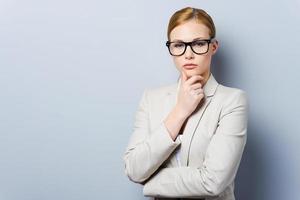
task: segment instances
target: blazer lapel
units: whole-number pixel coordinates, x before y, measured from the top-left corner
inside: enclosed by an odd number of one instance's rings
[[[183,131],[183,134],[181,142],[181,152],[180,157],[182,166],[188,166],[188,162],[190,147],[194,134],[201,119],[207,107],[211,101],[214,94],[219,84],[217,82],[212,74],[211,73],[208,80],[206,83],[203,88],[204,90],[205,97],[204,98],[201,102],[198,108],[191,114],[186,123],[185,127]],[[165,118],[168,114],[176,104],[178,92],[180,87],[181,82],[180,78],[177,83],[178,84],[173,85],[167,92],[167,97],[165,103]]]
[[[207,107],[211,101],[212,98],[208,97],[206,98],[205,98],[201,105],[201,107],[194,112],[188,119],[185,127],[183,133],[181,144],[181,164],[184,166],[188,166],[188,161],[190,150],[190,146],[196,129]]]

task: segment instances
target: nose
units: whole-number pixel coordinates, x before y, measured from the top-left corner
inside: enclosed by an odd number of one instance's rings
[[[187,46],[186,49],[185,53],[184,54],[185,58],[188,59],[193,59],[194,57],[194,53],[191,48],[191,46]]]

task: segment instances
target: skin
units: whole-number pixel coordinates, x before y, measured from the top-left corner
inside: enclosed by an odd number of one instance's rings
[[[173,60],[175,65],[177,69],[181,75],[181,82],[179,90],[176,104],[167,117],[164,121],[164,123],[169,133],[171,138],[175,141],[178,134],[183,125],[188,118],[197,107],[205,95],[204,94],[203,87],[209,78],[211,65],[211,60],[213,55],[217,52],[218,47],[218,43],[215,39],[214,42],[210,43],[208,52],[206,54],[198,55],[193,52],[189,46],[187,48],[185,53],[181,56],[173,56]],[[206,39],[210,39],[209,30],[205,25],[200,23],[195,20],[190,20],[172,29],[170,36],[170,41],[172,42],[178,40],[186,42],[190,42],[197,38]],[[192,63],[198,65],[193,69],[186,69],[182,66],[188,63]]]

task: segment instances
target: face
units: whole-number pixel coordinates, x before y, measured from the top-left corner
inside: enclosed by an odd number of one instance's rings
[[[212,55],[215,54],[218,48],[218,43],[215,39],[215,41],[209,44],[209,48],[207,53],[200,55],[193,52],[190,46],[187,46],[186,50],[184,54],[180,56],[172,56],[177,69],[181,72],[183,70],[187,74],[188,78],[194,75],[202,75],[205,81],[207,80],[210,73],[210,67],[211,63]],[[209,33],[209,29],[204,25],[200,23],[195,20],[191,20],[176,27],[171,31],[170,36],[170,42],[179,41],[190,42],[196,39],[210,39]],[[195,64],[195,66],[183,66],[187,64]]]

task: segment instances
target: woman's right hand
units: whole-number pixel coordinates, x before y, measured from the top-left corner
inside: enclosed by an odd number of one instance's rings
[[[181,82],[177,98],[177,102],[175,106],[164,121],[166,128],[174,142],[176,138],[185,121],[197,107],[201,100],[204,96],[204,93],[200,81],[204,79],[202,76],[198,75],[192,76],[192,77],[188,79],[185,73],[181,71]]]
[[[201,80],[205,79],[203,77],[199,75],[195,75],[189,78],[188,79],[184,71],[181,71],[181,82],[177,98],[176,109],[182,117],[188,118],[191,114],[197,107],[200,102],[204,96],[204,92],[202,88]]]

